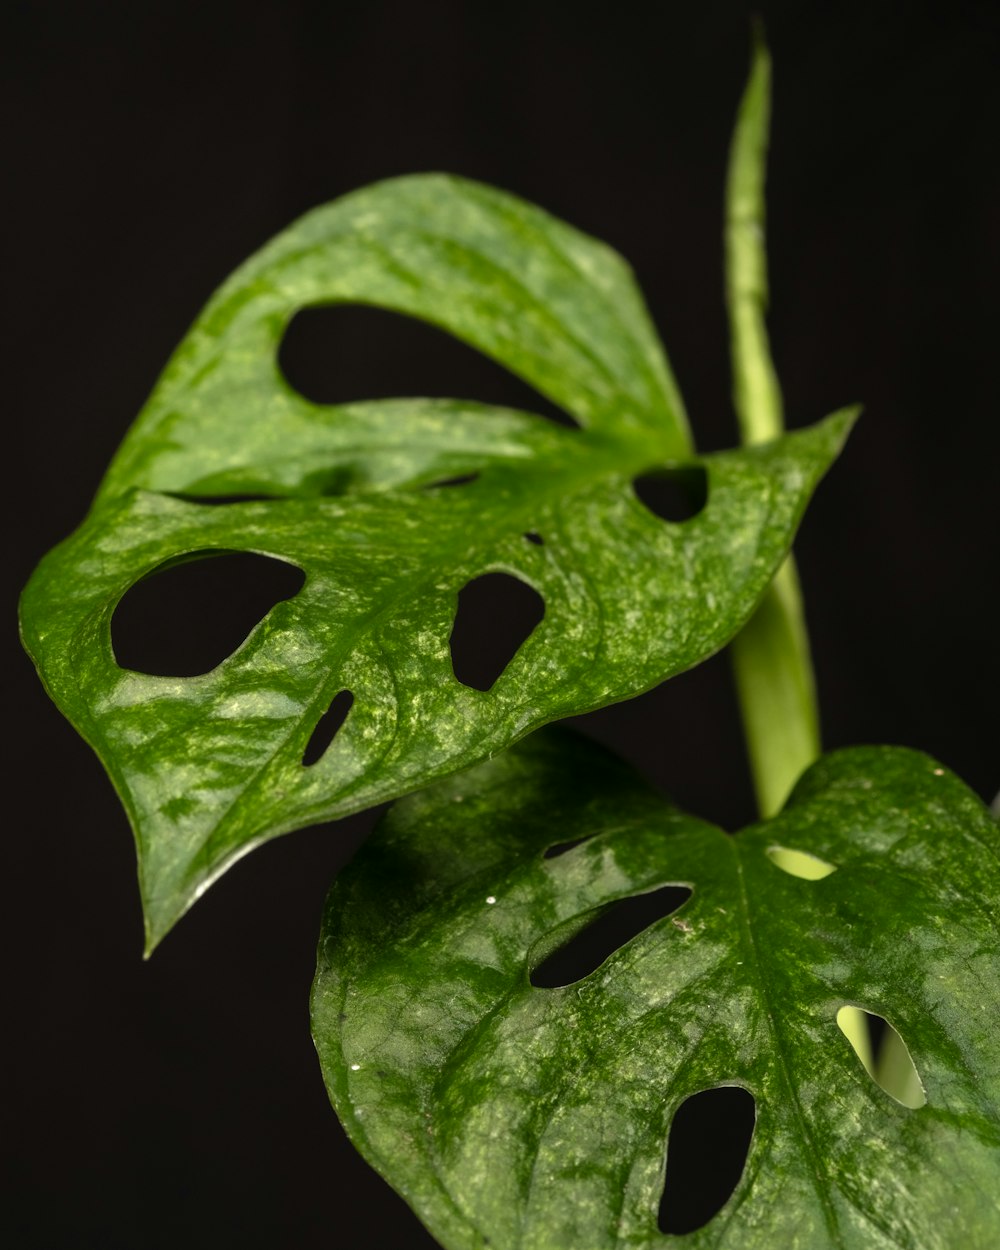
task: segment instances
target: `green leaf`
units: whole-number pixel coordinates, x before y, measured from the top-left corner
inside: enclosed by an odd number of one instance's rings
[[[604,1250],[672,1245],[656,1226],[672,1115],[685,1098],[709,1087],[738,1084],[754,1095],[757,1120],[744,1174],[727,1206],[685,1244],[739,1250],[957,1246],[988,1250],[1000,1243],[1000,1062],[997,924],[1000,917],[1000,828],[960,781],[922,754],[898,748],[858,748],[830,754],[805,773],[781,815],[732,837],[669,806],[601,748],[550,730],[507,754],[395,805],[329,894],[313,997],[313,1030],[331,1099],[354,1142],[450,1250]],[[528,973],[608,903],[671,883],[693,890],[683,908],[648,928],[577,983],[550,990],[534,987]],[[927,1102],[916,1110],[899,1104],[869,1076],[836,1023],[845,1003],[880,1014],[898,1031],[915,1065]],[[824,860],[810,880],[781,871],[779,848]],[[551,859],[544,850],[583,837],[587,841]]]
[[[517,463],[544,448],[554,455],[571,454],[572,444],[542,422],[509,413],[490,413],[477,404],[421,399],[324,406],[311,403],[288,386],[277,367],[277,350],[290,319],[302,307],[347,303],[379,306],[431,322],[501,363],[614,447],[640,445],[653,463],[687,457],[691,449],[683,403],[628,266],[608,247],[511,195],[458,178],[428,174],[379,182],[305,215],[240,267],[215,294],[175,354],[110,467],[99,496],[103,499],[135,486],[178,493],[322,494],[332,480],[340,491],[423,481],[478,468],[480,458]]]
[[[23,636],[51,695],[104,761],[134,826],[150,948],[224,868],[265,838],[371,806],[490,756],[547,721],[636,695],[718,651],[746,621],[785,554],[812,489],[842,445],[853,412],[760,447],[703,457],[709,494],[703,511],[684,523],[663,522],[639,503],[631,483],[638,474],[692,461],[681,403],[627,268],[610,250],[513,198],[451,178],[421,177],[380,184],[309,215],[254,257],[222,287],[184,341],[108,472],[91,516],[39,567],[22,600]],[[433,320],[504,363],[574,415],[583,429],[560,428],[539,417],[455,400],[393,400],[326,408],[310,404],[288,388],[275,365],[280,333],[298,307],[361,300]],[[186,558],[225,550],[254,551],[294,563],[307,574],[301,593],[273,609],[237,651],[210,673],[186,679],[122,670],[112,652],[110,622],[117,604],[138,580]],[[545,618],[487,693],[463,686],[453,674],[448,644],[460,588],[488,571],[504,571],[532,585],[545,601]],[[339,691],[353,692],[353,710],[325,756],[311,768],[301,762],[313,729]],[[274,495],[259,502],[198,503],[204,493]],[[475,472],[479,478],[458,489],[426,489],[442,477]]]

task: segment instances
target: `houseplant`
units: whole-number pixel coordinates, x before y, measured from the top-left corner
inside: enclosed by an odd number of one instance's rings
[[[89,530],[81,531],[82,537],[76,540],[76,545],[63,550],[61,556],[49,562],[47,576],[53,578],[55,568],[57,577],[48,584],[59,588],[47,592],[44,578],[34,584],[35,605],[44,600],[48,592],[49,600],[60,603],[60,613],[58,617],[50,612],[45,627],[36,631],[32,638],[33,645],[38,652],[47,647],[49,656],[55,655],[51,631],[55,629],[67,631],[67,636],[74,640],[79,635],[79,622],[71,620],[71,613],[66,612],[66,587],[69,583],[65,577],[65,563],[62,570],[58,569],[59,560],[68,561],[77,579],[76,583],[83,599],[94,595],[100,607],[102,631],[106,634],[108,621],[117,599],[134,579],[137,573],[162,562],[165,557],[180,553],[165,548],[162,543],[162,534],[167,531],[177,518],[199,516],[196,528],[198,546],[242,545],[234,536],[233,526],[246,534],[248,521],[257,516],[263,518],[274,515],[274,505],[243,504],[233,505],[232,509],[221,509],[211,516],[204,506],[163,498],[151,502],[152,513],[131,513],[132,529],[122,530],[116,508],[134,506],[135,497],[130,497],[129,505],[119,504],[118,493],[122,484],[134,485],[141,477],[145,467],[141,464],[143,455],[153,462],[160,453],[165,452],[167,480],[155,480],[158,469],[154,462],[154,480],[143,483],[159,487],[161,496],[165,494],[164,488],[175,493],[224,495],[228,492],[246,493],[251,491],[265,493],[289,486],[289,481],[262,480],[259,468],[248,474],[244,463],[239,466],[241,475],[234,476],[231,467],[224,465],[221,470],[216,465],[210,474],[206,472],[203,464],[198,468],[194,478],[190,476],[190,466],[183,467],[179,477],[169,479],[176,467],[169,464],[170,458],[176,450],[176,441],[171,430],[171,440],[175,445],[167,448],[162,442],[158,447],[149,437],[151,423],[147,418],[145,435],[140,428],[139,436],[133,439],[117,462],[109,479],[105,494],[106,503],[100,505],[93,515]],[[790,537],[790,530],[803,501],[800,494],[796,495],[790,484],[797,480],[799,492],[823,466],[838,442],[845,422],[841,421],[808,438],[801,437],[784,445],[780,453],[747,453],[728,458],[722,457],[712,461],[708,469],[709,484],[708,501],[704,509],[704,526],[709,526],[714,514],[716,522],[714,547],[711,541],[713,534],[709,534],[705,567],[709,573],[712,565],[720,560],[717,537],[720,530],[733,529],[744,532],[761,523],[753,518],[752,507],[754,500],[759,498],[760,483],[769,481],[777,484],[773,488],[776,499],[775,509],[779,512],[783,503],[787,511],[776,519],[780,536],[771,537],[770,547],[765,540],[760,546],[766,551],[756,582],[751,574],[745,583],[733,578],[733,567],[727,563],[718,586],[719,598],[723,600],[723,610],[717,616],[713,605],[710,621],[697,632],[699,636],[695,649],[678,652],[676,639],[670,638],[658,652],[659,642],[646,625],[643,629],[645,648],[644,662],[652,667],[642,669],[637,675],[634,671],[628,674],[632,684],[629,688],[618,685],[603,685],[595,696],[585,691],[577,696],[577,702],[561,706],[550,689],[547,695],[547,702],[541,713],[534,711],[535,721],[531,719],[530,708],[527,713],[522,705],[511,700],[514,705],[510,720],[502,729],[507,738],[530,727],[540,719],[548,719],[552,714],[569,709],[578,710],[592,702],[621,696],[623,692],[633,693],[679,667],[690,663],[717,646],[723,639],[721,634],[729,634],[746,616],[766,584],[769,575],[777,565]],[[211,877],[214,872],[227,862],[226,857],[233,848],[222,839],[219,856],[206,855],[192,870],[188,862],[178,861],[176,852],[177,842],[175,837],[170,843],[163,843],[160,832],[154,830],[144,847],[147,876],[147,899],[151,935],[155,938],[162,935],[164,929]],[[135,548],[134,538],[138,532],[134,522],[145,525],[151,518],[158,527],[162,521],[165,529],[153,531],[148,549],[142,553],[142,559],[147,563],[138,567],[134,564],[123,563],[120,568],[110,568],[114,561],[108,563],[114,583],[106,587],[97,585],[93,573],[93,558],[95,550],[102,551],[102,561],[108,550],[107,544],[115,541],[111,535],[123,532],[126,536],[126,545]],[[631,449],[627,449],[618,468],[620,477],[624,469],[625,487],[634,475],[648,468],[658,468],[663,461],[685,459],[683,441],[644,441],[647,436],[641,431]],[[471,496],[473,500],[479,498],[470,491],[464,493],[453,491],[421,496],[419,508],[426,514],[429,507],[435,510],[428,515],[444,519],[437,521],[443,533],[454,532],[460,535],[468,527],[471,516],[479,514],[479,507],[472,507],[462,502]],[[412,485],[422,490],[440,480],[443,468],[452,473],[476,468],[479,462],[470,463],[467,457],[464,461],[452,448],[447,448],[450,459],[430,465],[421,461],[414,472],[414,465],[404,466],[410,474],[409,480],[388,479],[376,480],[375,485]],[[523,442],[517,445],[517,436],[523,432],[518,426],[511,426],[510,439],[514,447],[513,455],[528,458],[535,454],[541,462],[548,456],[550,464],[554,458],[561,466],[571,454],[568,449],[573,445],[566,440],[576,435],[565,436],[560,443],[553,444],[551,435],[546,434],[547,442],[536,446]],[[63,684],[64,691],[72,688],[74,698],[82,678],[88,678],[87,663],[78,650],[72,661],[72,669],[64,668],[61,676],[57,671],[60,664],[66,666],[69,651],[64,651],[61,658],[51,661],[47,670],[49,679],[54,685]],[[489,194],[470,188],[456,188],[440,184],[411,184],[408,189],[427,190],[432,198],[436,197],[444,203],[450,198],[459,205],[459,216],[468,210],[469,197],[480,197],[478,203],[482,206],[482,197]],[[150,776],[149,761],[155,760],[159,787],[160,767],[171,762],[158,745],[150,748],[141,768],[132,770],[132,777],[126,781],[120,772],[118,778],[120,784],[131,787],[130,794],[134,815],[139,812],[141,797],[137,798],[136,782],[141,781],[143,775]],[[168,814],[172,820],[189,814],[184,805],[191,800],[189,778],[167,795],[157,795],[145,804],[148,812],[162,812],[164,802],[174,805]],[[654,529],[635,503],[629,503],[630,512],[619,514],[608,512],[606,502],[593,505],[597,516],[612,517],[614,524],[610,528],[619,533],[624,520],[641,517],[651,535],[655,533],[658,537],[649,541],[656,542],[665,533],[681,533],[681,531],[665,531],[661,528]],[[542,550],[547,554],[552,546],[551,536],[542,527],[542,522],[552,523],[551,514],[543,512],[540,520],[536,517],[533,522],[539,525],[539,531],[529,527],[526,515],[514,508],[517,537],[524,533],[538,533],[543,540]],[[409,505],[393,496],[395,502],[389,505],[397,510],[391,514],[388,521],[376,519],[374,533],[384,532],[389,525],[404,529],[410,522]],[[148,683],[140,690],[141,683],[129,678],[129,685],[146,700],[152,694],[154,700],[169,700],[177,695],[176,683],[171,687],[170,680],[160,682],[155,691]],[[677,430],[681,429],[676,417],[677,409],[669,385],[660,378],[660,394],[667,398],[660,415],[667,418],[666,428],[672,420],[673,432],[672,437],[677,437]],[[105,699],[104,713],[110,711],[114,718],[127,706],[133,708],[139,705],[125,697],[128,692],[121,689],[123,684],[116,676],[115,681],[116,693],[111,700]],[[420,776],[420,780],[431,779],[438,772],[455,767],[456,763],[467,764],[474,758],[465,753],[460,758],[449,755],[443,766],[436,757]],[[601,415],[601,387],[595,384],[584,398],[591,404],[590,411],[584,403],[580,415],[591,418],[597,428]],[[131,738],[131,745],[135,745],[137,732],[142,736],[142,731],[135,718],[127,722],[119,720],[109,733],[109,738]],[[210,454],[218,461],[220,448],[218,444],[213,446],[210,432],[207,438],[203,429],[193,442],[195,460],[204,453],[206,460]],[[555,392],[558,399],[559,378],[548,377],[530,362],[521,361],[521,369],[530,376],[533,368],[535,379],[544,378],[551,393]],[[318,813],[329,814],[336,809],[310,806],[313,801],[311,796],[291,820],[296,824]],[[699,542],[688,548],[683,538],[679,544],[673,544],[672,555],[680,551],[682,565],[685,559],[697,561],[699,554]],[[348,515],[368,515],[363,511],[369,504],[362,504],[359,510],[340,512],[338,504],[321,504],[327,518],[341,518]],[[389,784],[397,789],[411,788],[414,775],[412,765],[406,765],[401,774],[396,775]],[[182,355],[171,373],[161,394],[171,398],[170,386],[180,378],[182,384],[185,359]],[[299,758],[307,745],[312,729],[311,725],[299,725],[294,746]],[[292,493],[315,494],[317,487],[315,478],[306,483],[307,474],[292,484]],[[249,825],[237,832],[243,840],[233,843],[241,847],[249,845],[260,835],[260,828]],[[160,403],[158,413],[155,400],[150,411],[154,418],[163,417],[172,421],[174,416],[169,404]],[[729,526],[723,525],[717,511],[726,498],[730,499],[730,520]],[[583,371],[578,360],[573,362],[573,386],[582,387]],[[108,694],[106,666],[103,673],[98,673],[93,689],[100,690],[104,682],[103,694]],[[499,214],[509,207],[503,200],[488,201],[489,211]],[[622,567],[622,557],[617,552],[613,559],[608,561],[608,576]],[[598,252],[582,251],[583,258],[598,267],[603,263]],[[243,274],[229,291],[240,293],[247,289],[247,275]],[[152,731],[153,738],[167,726],[160,707],[156,711],[156,723],[161,729]],[[191,762],[191,756],[174,756],[173,763],[184,771]],[[477,570],[459,568],[455,573],[456,583],[460,583]],[[188,362],[196,355],[199,345],[197,338],[191,341],[187,354]],[[634,406],[639,418],[649,405],[641,401],[648,398],[648,392]],[[618,624],[618,633],[625,634],[627,626],[634,630],[635,622],[631,620]],[[544,233],[537,217],[527,217],[524,221],[532,223],[538,233]],[[503,499],[503,491],[510,495],[513,489],[501,481],[496,489]],[[794,637],[796,616],[793,603],[792,611],[785,619],[792,622],[790,628]],[[403,197],[408,193],[406,188],[390,188],[388,194],[393,197],[400,193]],[[622,282],[616,271],[600,275],[610,281]],[[237,523],[228,519],[225,513],[242,509]],[[762,786],[769,775],[768,765],[760,767]],[[83,616],[94,610],[92,603],[83,603],[81,609]],[[284,818],[277,817],[270,821],[270,828],[275,831]],[[560,690],[566,683],[566,674],[560,673],[556,685]],[[612,351],[623,350],[614,345],[613,337],[605,335],[603,343],[612,343]],[[683,531],[685,538],[701,532],[696,527]],[[746,359],[753,363],[761,359],[759,353],[747,355]],[[186,531],[180,542],[182,547],[192,542]],[[273,451],[263,457],[269,466],[274,463]],[[425,203],[417,197],[417,213],[424,211]],[[464,695],[463,708],[477,705]],[[140,715],[146,719],[149,704],[144,702]],[[613,587],[610,599],[620,596],[620,587]],[[93,698],[88,703],[87,716],[93,716]],[[751,488],[740,494],[741,483],[749,483]],[[641,571],[647,581],[651,574],[648,566]],[[600,473],[602,477],[608,473],[606,458]],[[335,692],[327,688],[325,694],[327,703]],[[351,738],[347,736],[340,739],[340,744],[351,744]],[[552,594],[552,583],[543,583],[543,588]],[[281,516],[288,518],[293,512],[286,507]],[[588,549],[580,554],[593,559],[593,552]],[[800,705],[803,701],[801,688],[795,697]],[[778,782],[776,787],[780,792],[786,788],[785,782]],[[169,847],[165,855],[160,855],[160,847],[165,845]],[[81,567],[89,575],[85,578],[78,577]],[[240,695],[239,690],[224,692],[227,698],[232,694]],[[578,240],[578,246],[583,249],[592,246]],[[582,402],[578,395],[574,400],[579,411]],[[736,601],[732,604],[725,600],[726,592]],[[697,526],[698,516],[685,524]],[[493,293],[492,309],[497,307],[496,293]],[[392,471],[393,462],[389,456],[385,461]],[[621,292],[615,292],[615,302],[620,303]],[[377,512],[382,505],[381,501],[376,505],[369,505]],[[498,342],[484,344],[498,350]],[[296,517],[307,515],[305,508],[300,510]],[[799,736],[808,742],[808,730]],[[738,299],[735,304],[736,316],[740,315]],[[687,610],[694,616],[698,613],[693,606]],[[592,450],[592,463],[596,458],[596,445]],[[377,797],[387,791],[373,791],[373,796]],[[769,807],[773,806],[773,797],[765,800]],[[583,467],[578,476],[585,477],[587,470]],[[699,593],[705,593],[705,584],[699,585]],[[371,768],[365,768],[365,776],[371,777]],[[138,452],[129,463],[129,455],[135,452],[138,446]],[[316,505],[312,503],[310,516],[315,514]],[[687,935],[687,930],[678,927],[677,932]],[[505,552],[502,559],[508,561],[512,558]],[[523,673],[518,675],[518,685],[522,684]],[[913,1217],[919,1214],[919,1207],[914,1207]],[[748,115],[752,123],[754,114],[752,108]],[[310,463],[309,472],[313,473],[316,466]],[[732,518],[735,514],[738,523],[733,527]],[[769,716],[766,723],[773,724],[775,719]],[[209,420],[217,410],[213,409],[209,411]],[[780,654],[787,658],[788,652],[786,648]],[[624,667],[634,669],[635,665],[626,663]],[[216,308],[225,307],[225,298]],[[371,483],[362,480],[359,485],[366,486]],[[641,428],[642,422],[637,418],[635,424]],[[885,764],[885,771],[891,771],[890,764]],[[241,456],[246,455],[244,449],[237,452]],[[181,446],[181,460],[186,450]],[[433,428],[433,422],[428,422],[428,429]],[[484,701],[479,699],[478,706],[483,706]],[[322,604],[325,612],[330,605]],[[553,338],[553,342],[558,346],[558,338]],[[194,417],[196,421],[200,414],[196,411]],[[412,649],[412,639],[406,644]],[[634,376],[635,355],[632,360]],[[616,396],[620,411],[620,397]],[[42,637],[48,630],[50,637]],[[211,332],[213,336],[217,333],[214,327]],[[436,416],[425,413],[418,416]],[[150,448],[156,454],[149,456]],[[487,485],[485,472],[483,486]],[[191,685],[184,688],[190,693]],[[600,326],[600,330],[606,330],[607,326]],[[120,475],[116,483],[115,472]],[[462,512],[463,507],[468,507],[468,511]],[[749,315],[755,315],[752,307]],[[786,758],[782,750],[780,758]],[[560,228],[553,224],[552,230]],[[206,343],[203,335],[201,345]],[[190,718],[190,709],[185,714]],[[34,619],[39,620],[43,612]],[[80,715],[80,704],[76,709]],[[602,454],[608,456],[605,448]],[[191,856],[196,861],[199,856]],[[360,298],[355,292],[354,298]],[[641,319],[636,322],[641,326]],[[457,584],[450,591],[457,589]],[[205,535],[211,536],[207,541]],[[462,714],[468,719],[467,713]]]

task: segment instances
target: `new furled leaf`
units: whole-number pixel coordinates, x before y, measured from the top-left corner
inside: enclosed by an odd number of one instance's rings
[[[313,996],[314,1033],[330,1096],[352,1139],[450,1250],[605,1250],[673,1245],[657,1228],[666,1146],[673,1116],[685,1098],[710,1087],[741,1085],[756,1101],[756,1124],[744,1174],[727,1206],[685,1243],[728,1250],[994,1247],[1000,1240],[1000,1059],[996,930],[1000,896],[1000,830],[985,807],[957,778],[922,754],[898,748],[858,748],[830,754],[805,773],[781,815],[732,836],[671,808],[604,750],[564,732],[546,731],[511,752],[395,805],[330,893]],[[562,989],[533,987],[529,973],[609,903],[670,884],[689,887],[689,901],[621,947],[595,971]],[[926,1103],[916,1108],[898,1103],[869,1076],[836,1023],[845,1003],[880,1014],[898,1031],[915,1065]],[[811,881],[781,870],[774,849],[806,853],[825,866]],[[546,849],[583,839],[553,858]]]
[[[694,458],[678,393],[626,265],[609,249],[513,197],[457,179],[429,175],[384,182],[310,214],[253,257],[220,289],[185,339],[113,462],[85,524],[42,562],[23,596],[24,640],[53,698],[102,757],[135,828],[149,947],[235,859],[268,837],[368,807],[489,756],[548,721],[638,694],[720,649],[746,621],[786,552],[812,489],[840,448],[853,413],[751,449]],[[311,404],[285,384],[276,362],[282,332],[298,308],[322,302],[365,302],[432,321],[498,360],[575,417],[582,429],[559,428],[541,418],[458,400],[404,399],[325,407]],[[152,676],[116,664],[109,627],[116,606],[136,582],[178,562],[222,551],[253,551],[294,563],[307,574],[302,591],[274,607],[238,650],[211,672],[195,677]],[[491,570],[519,577],[543,596],[544,618],[488,692],[470,688],[455,679],[448,646],[459,591]],[[689,521],[666,523],[645,509],[631,486],[637,475],[696,461],[707,471],[708,503]],[[317,723],[342,691],[354,698],[330,751],[307,767],[302,760]],[[476,473],[460,488],[428,490],[436,481]],[[249,494],[268,496],[254,502],[197,502]]]

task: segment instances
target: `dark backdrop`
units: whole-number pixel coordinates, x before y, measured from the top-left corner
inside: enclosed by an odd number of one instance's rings
[[[379,176],[440,167],[512,189],[617,246],[634,263],[685,393],[702,448],[734,442],[721,297],[721,192],[730,123],[745,72],[748,6],[714,0],[657,7],[433,3],[21,4],[10,8],[3,52],[4,126],[13,178],[5,200],[6,422],[11,590],[8,619],[5,934],[5,1212],[17,1247],[420,1247],[431,1243],[407,1210],[351,1150],[327,1105],[308,1036],[306,1006],[320,906],[327,884],[370,826],[369,816],[283,838],[238,864],[143,966],[133,854],[125,819],[96,761],[51,706],[13,642],[14,596],[40,555],[79,520],[104,466],[169,353],[211,290],[246,254],[304,210]],[[867,411],[806,520],[798,543],[829,745],[887,740],[929,749],[989,797],[1000,784],[995,706],[1000,666],[991,598],[1000,565],[996,394],[998,22],[993,4],[762,3],[777,66],[770,202],[774,345],[793,426],[859,398]],[[753,813],[724,657],[648,695],[581,721],[685,804],[734,828]],[[406,346],[353,360],[356,385],[409,390]]]

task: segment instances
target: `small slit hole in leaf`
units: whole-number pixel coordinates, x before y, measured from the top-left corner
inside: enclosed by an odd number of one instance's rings
[[[532,969],[529,978],[532,985],[542,989],[560,988],[574,983],[591,974],[616,951],[637,937],[652,925],[677,911],[691,896],[692,890],[686,886],[668,885],[646,893],[619,900],[599,910],[588,925],[552,952]]]
[[[424,490],[434,490],[457,487],[469,484],[477,480],[480,476],[478,472],[469,473],[441,479],[429,483],[424,486]]]
[[[458,682],[484,692],[490,689],[543,618],[545,609],[544,601],[537,591],[519,578],[506,573],[494,572],[477,577],[465,585],[459,593],[457,610],[450,642],[453,669]]]
[[[707,501],[707,475],[705,469],[697,464],[654,470],[638,476],[633,481],[633,490],[643,505],[657,517],[668,522],[680,523],[694,519],[704,508]]]
[[[355,467],[349,464],[340,464],[317,470],[305,475],[301,483],[301,496],[326,498],[341,497],[348,493],[358,477]]]
[[[547,848],[543,854],[543,859],[551,859],[556,858],[574,849],[578,846],[588,841],[592,835],[582,837],[565,841],[555,844]]]
[[[276,497],[258,494],[200,495],[191,493],[169,492],[164,492],[173,498],[186,502],[205,506],[220,507],[253,502],[275,502]]]
[[[821,880],[836,871],[836,866],[810,853],[778,846],[773,846],[766,849],[767,856],[778,868],[792,876],[808,880]]]
[[[278,354],[278,367],[289,385],[312,403],[343,404],[371,399],[424,396],[460,398],[534,413],[562,426],[577,428],[577,422],[504,367],[441,329],[406,315],[366,305],[339,304],[301,309],[293,318],[285,332]]]
[[[320,718],[314,729],[304,752],[302,762],[305,767],[310,767],[321,759],[346,720],[354,701],[353,693],[347,690],[341,690],[333,699],[326,711]]]
[[[535,545],[541,546],[544,545],[544,540],[539,533],[532,531],[524,533],[524,538],[529,542]]]
[[[723,1208],[735,1191],[743,1174],[755,1127],[756,1103],[750,1092],[740,1086],[724,1086],[701,1091],[684,1100],[673,1117],[668,1138],[665,1182],[659,1210],[659,1230],[665,1234],[683,1235],[703,1227]]]
[[[111,620],[112,649],[119,666],[152,675],[182,677],[196,676],[208,673],[239,648],[253,630],[276,604],[297,594],[305,580],[301,568],[281,560],[249,552],[200,551],[165,564],[132,586],[118,603]]]
[[[901,1104],[911,1109],[916,1109],[925,1105],[927,1101],[921,1080],[905,1043],[898,1032],[883,1017],[866,1009],[844,1006],[837,1013],[837,1024],[848,1039],[862,1064],[879,1087]],[[866,1027],[868,1036],[858,1036],[859,1017]]]

